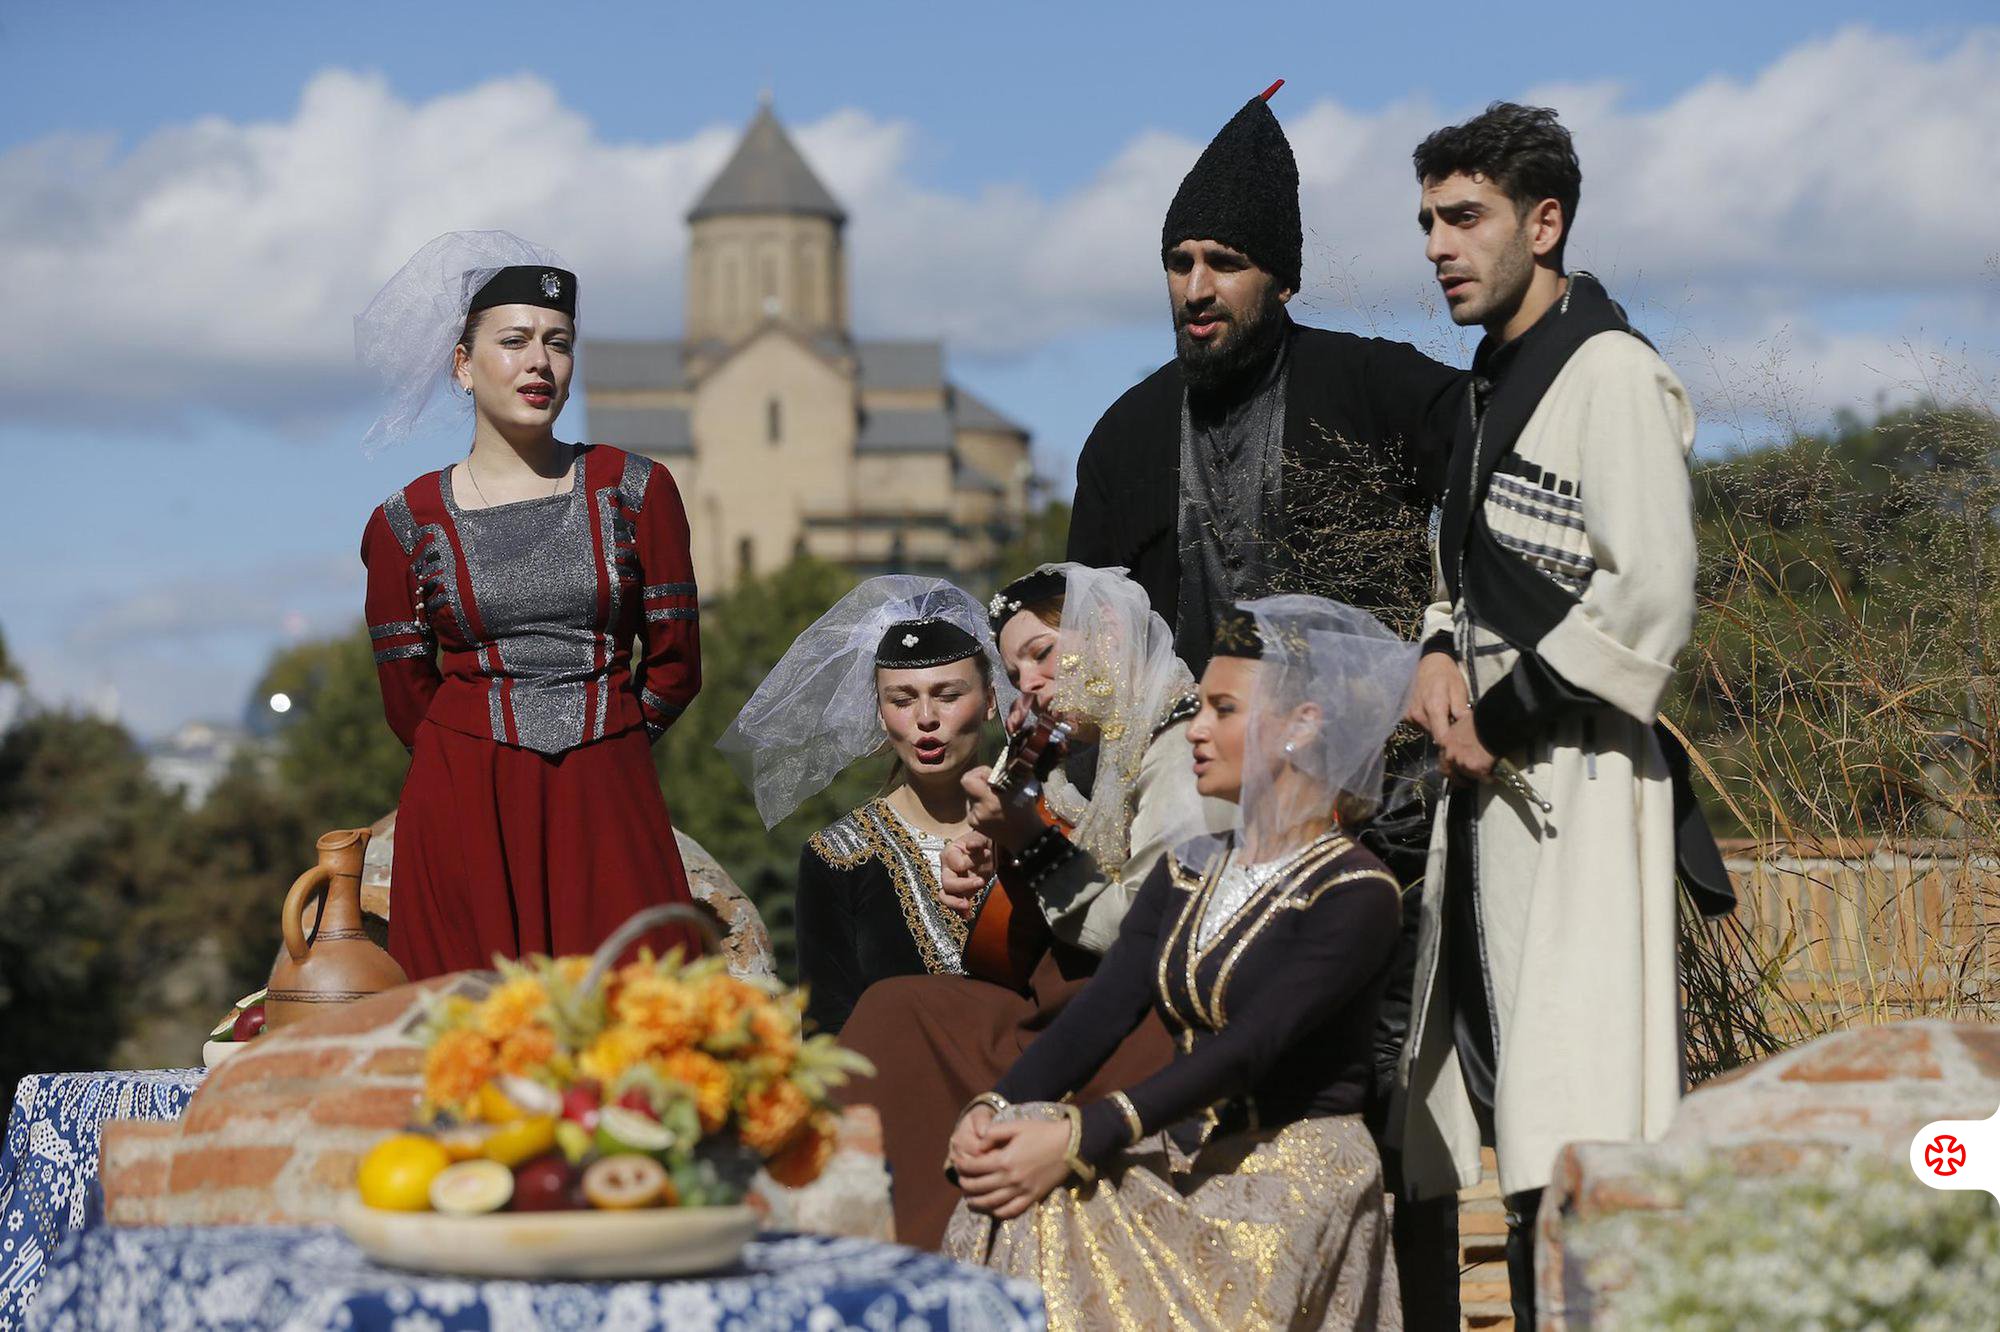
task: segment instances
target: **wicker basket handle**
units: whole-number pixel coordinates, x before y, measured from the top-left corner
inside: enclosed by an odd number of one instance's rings
[[[579,989],[580,994],[588,995],[595,991],[606,973],[625,949],[648,931],[658,926],[679,921],[694,926],[710,950],[719,952],[723,939],[712,922],[700,911],[689,905],[676,903],[645,908],[633,915],[599,946]]]

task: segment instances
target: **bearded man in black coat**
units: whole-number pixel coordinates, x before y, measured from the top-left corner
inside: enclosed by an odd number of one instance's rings
[[[1211,142],[1183,181],[1164,221],[1162,252],[1176,336],[1176,357],[1118,399],[1091,432],[1079,459],[1067,558],[1090,566],[1127,568],[1175,633],[1175,649],[1199,677],[1209,659],[1217,617],[1232,604],[1282,592],[1308,592],[1367,609],[1414,638],[1432,593],[1427,523],[1443,480],[1466,377],[1404,343],[1299,325],[1286,310],[1301,281],[1302,233],[1296,162],[1266,94],[1247,103]],[[1405,1033],[1415,955],[1416,897],[1430,837],[1432,756],[1420,736],[1392,742],[1385,806],[1361,837],[1404,882],[1406,930],[1378,1032],[1378,1083],[1371,1123],[1380,1131]],[[1395,1210],[1396,1249],[1407,1327],[1458,1327],[1455,1200],[1400,1201]],[[1384,1141],[1385,1174],[1392,1192],[1400,1187],[1397,1143]]]
[[[1079,459],[1067,558],[1092,566],[1125,566],[1176,634],[1176,650],[1199,676],[1209,657],[1216,616],[1229,604],[1284,591],[1310,592],[1368,609],[1413,632],[1430,592],[1424,521],[1441,481],[1465,375],[1404,343],[1297,325],[1285,308],[1300,285],[1302,242],[1297,167],[1284,132],[1262,96],[1247,103],[1212,141],[1182,183],[1164,222],[1162,251],[1176,336],[1176,357],[1118,399],[1091,432]]]

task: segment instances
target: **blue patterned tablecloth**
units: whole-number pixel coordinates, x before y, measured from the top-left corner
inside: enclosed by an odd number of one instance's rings
[[[343,1329],[355,1332],[511,1332],[545,1328],[563,1332],[752,1332],[866,1330],[870,1332],[1010,1332],[1044,1328],[1042,1294],[1034,1285],[899,1246],[830,1237],[768,1235],[751,1243],[739,1268],[693,1279],[602,1283],[499,1281],[424,1276],[376,1266],[336,1229],[317,1227],[112,1227],[99,1224],[75,1233],[51,1263],[28,1325],[40,1332],[88,1332],[112,1328],[143,1328],[158,1332]]]
[[[102,1208],[98,1179],[100,1128],[106,1120],[116,1118],[177,1120],[206,1073],[199,1069],[41,1074],[26,1076],[18,1083],[0,1154],[0,1332],[19,1327],[41,1281],[45,1263],[66,1236]]]

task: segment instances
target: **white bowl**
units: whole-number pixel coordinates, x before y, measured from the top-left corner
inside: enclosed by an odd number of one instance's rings
[[[204,1043],[202,1051],[204,1068],[212,1070],[234,1054],[246,1046],[248,1042],[209,1040]]]
[[[408,1270],[478,1277],[584,1279],[679,1276],[715,1270],[735,1263],[758,1227],[756,1213],[747,1206],[510,1213],[458,1218],[431,1212],[399,1212],[370,1208],[351,1193],[342,1199],[335,1218],[351,1240],[375,1262]]]

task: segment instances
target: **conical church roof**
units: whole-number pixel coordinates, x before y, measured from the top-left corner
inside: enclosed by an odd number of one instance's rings
[[[773,213],[826,217],[838,224],[846,221],[842,208],[813,172],[766,102],[762,103],[731,158],[687,215],[690,223],[712,216]]]

